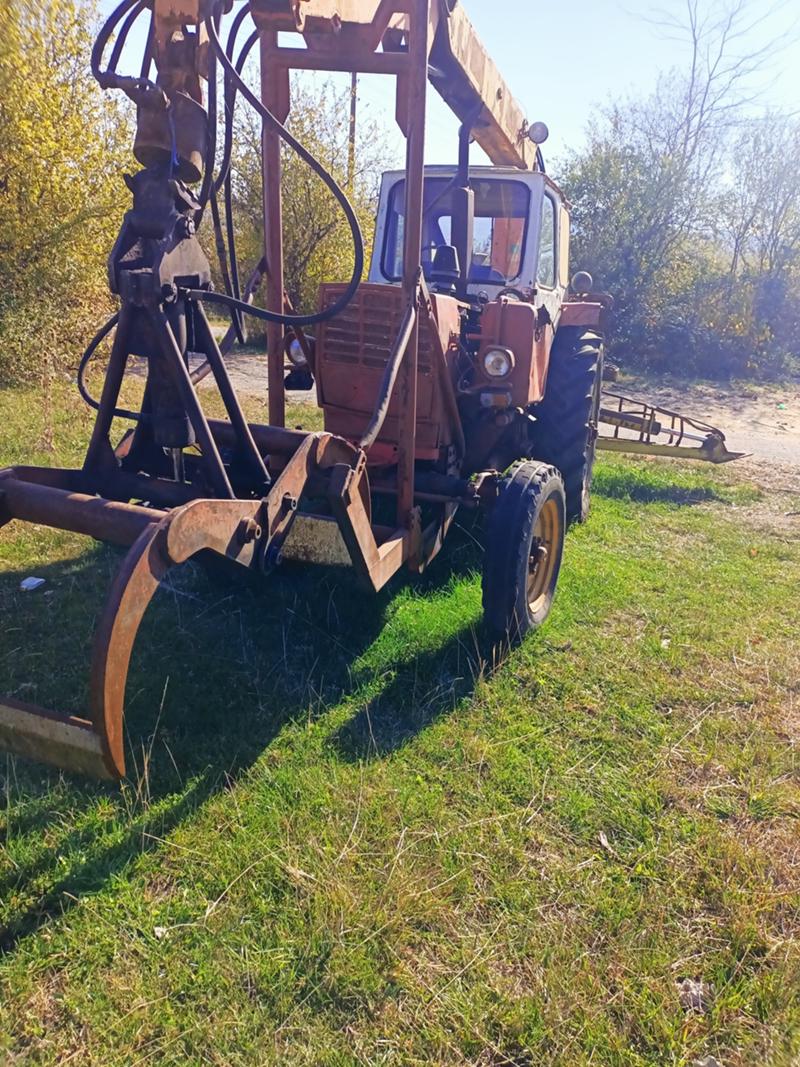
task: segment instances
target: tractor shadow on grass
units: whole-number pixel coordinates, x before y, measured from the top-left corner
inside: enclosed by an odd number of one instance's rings
[[[600,497],[642,504],[668,504],[685,507],[714,502],[719,503],[730,503],[711,486],[701,484],[687,485],[678,483],[666,484],[629,469],[605,466],[599,469],[593,487],[593,493]]]
[[[490,650],[479,628],[467,627],[436,651],[417,656],[413,661],[398,668],[394,677],[380,695],[364,704],[357,714],[333,735],[332,744],[341,757],[349,761],[382,758],[403,747],[435,721],[455,711],[460,703],[472,695],[479,680],[490,675]]]
[[[222,585],[194,563],[171,573],[150,606],[137,640],[127,684],[126,734],[129,779],[122,785],[99,783],[0,754],[0,955],[12,952],[19,941],[72,908],[80,898],[99,889],[143,853],[160,847],[162,839],[222,790],[232,788],[289,723],[319,719],[365,681],[359,663],[384,630],[398,595],[409,583],[400,575],[376,598],[356,589],[351,574],[290,567],[268,578]],[[0,692],[49,708],[86,714],[91,643],[98,613],[123,554],[95,544],[73,558],[0,576]],[[448,709],[474,686],[467,625],[443,647],[408,661],[390,644],[385,670],[395,678],[383,695],[382,708],[402,700],[409,713],[402,722],[378,721],[373,752],[389,751]],[[452,547],[419,583],[412,600],[444,596],[455,578],[475,569],[476,547],[455,533]],[[429,687],[428,677],[442,677],[443,664],[455,672],[446,692]],[[350,733],[352,745],[340,744],[343,759],[356,754],[361,732],[359,718]],[[33,573],[47,581],[34,593],[20,592],[20,580]],[[410,696],[411,674],[420,680]]]
[[[483,627],[479,588],[473,583],[465,603],[461,605],[456,626],[451,625],[446,638],[437,644],[434,633],[429,634],[428,647],[421,649],[411,641],[405,654],[399,654],[383,667],[384,684],[356,713],[331,736],[330,743],[342,759],[354,761],[382,758],[403,747],[436,721],[455,712],[461,703],[472,696],[478,683],[489,678],[504,664],[510,653],[508,646],[495,643]],[[416,586],[422,595],[438,596],[445,585],[458,575],[473,574],[481,569],[482,552],[474,525],[453,530],[446,555],[434,563],[429,574]]]

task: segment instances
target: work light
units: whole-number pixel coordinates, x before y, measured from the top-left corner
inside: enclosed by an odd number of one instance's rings
[[[507,348],[492,348],[485,353],[484,360],[484,369],[487,376],[494,379],[500,379],[505,378],[512,372],[514,365],[514,359],[513,352]]]

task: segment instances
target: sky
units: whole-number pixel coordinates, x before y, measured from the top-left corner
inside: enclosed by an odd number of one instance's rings
[[[686,0],[578,0],[553,6],[537,0],[461,0],[468,16],[531,121],[546,121],[552,134],[544,153],[551,160],[583,144],[588,117],[596,108],[626,95],[642,97],[655,89],[659,73],[687,63],[688,46],[654,24],[660,13],[680,18],[686,11]],[[752,108],[773,108],[800,113],[800,3],[796,0],[747,0],[746,24],[752,28],[739,46],[748,53],[773,42],[763,71],[751,84],[758,97]],[[362,108],[384,124],[398,162],[402,159],[402,141],[393,121],[393,80],[370,75],[361,79],[359,101]],[[456,149],[457,123],[432,90],[429,117],[427,156],[430,163],[453,163]],[[100,0],[103,15],[111,12],[118,0]],[[141,40],[138,36],[131,41],[130,53],[141,51]],[[700,0],[705,9],[728,0]],[[480,150],[473,149],[474,162],[482,162]]]
[[[529,113],[529,120],[544,120],[551,129],[550,155],[581,146],[588,117],[594,108],[625,95],[643,96],[655,89],[659,73],[686,63],[689,49],[653,24],[660,12],[682,19],[687,0],[662,0],[658,3],[629,0],[576,0],[550,9],[562,23],[548,24],[548,6],[535,0],[463,0],[464,7],[489,51],[505,73],[511,89]],[[768,75],[760,79],[766,104],[800,112],[800,4],[795,0],[748,0],[748,23],[759,22],[743,43],[748,50],[758,48],[779,36],[786,43],[795,25],[794,44],[771,56]],[[529,22],[521,32],[510,29],[525,11]]]

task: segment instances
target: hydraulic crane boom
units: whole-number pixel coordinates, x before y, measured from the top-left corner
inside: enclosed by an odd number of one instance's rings
[[[496,65],[487,52],[458,0],[452,10],[445,13],[434,39],[429,66],[429,80],[461,122],[470,124],[474,138],[494,165],[508,165],[528,169],[536,166],[538,145],[531,138],[532,129],[522,108],[512,94]]]
[[[459,0],[432,0],[429,11],[429,80],[460,121],[471,125],[474,138],[493,164],[531,169],[536,165],[538,145],[530,139],[531,127],[524,112],[481,42]],[[325,54],[340,60],[349,53],[363,65],[365,53],[377,51],[382,44],[384,53],[403,53],[407,48],[408,15],[402,12],[414,5],[386,0],[252,0],[253,15],[261,30],[280,32],[301,32],[316,64],[325,63]],[[175,47],[175,39],[186,25],[202,25],[203,0],[155,0],[157,61],[162,78],[170,79],[169,67],[185,65],[186,51]],[[205,74],[207,45],[201,28],[198,34],[198,73]]]

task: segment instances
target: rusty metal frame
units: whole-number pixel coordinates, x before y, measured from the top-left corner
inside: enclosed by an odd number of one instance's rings
[[[613,430],[610,434],[598,436],[597,446],[602,450],[634,454],[695,459],[721,464],[743,458],[744,454],[729,451],[726,446],[726,436],[719,428],[668,409],[657,407],[646,401],[639,400],[614,392],[605,392],[602,399],[613,402],[613,407],[605,406],[600,409],[599,422]],[[633,437],[622,436],[622,430],[633,435]]]
[[[125,774],[123,719],[126,681],[133,645],[145,612],[168,570],[208,551],[248,569],[263,571],[277,565],[305,499],[324,497],[357,576],[366,587],[379,591],[404,564],[420,572],[439,551],[464,495],[416,492],[417,392],[421,311],[432,312],[421,269],[425,128],[430,56],[446,8],[441,0],[372,0],[372,16],[347,29],[327,0],[253,0],[253,14],[260,31],[263,103],[281,121],[289,112],[289,70],[303,68],[388,74],[397,80],[396,118],[406,137],[406,220],[403,287],[407,308],[370,427],[360,447],[327,433],[308,434],[286,429],[282,328],[271,323],[268,330],[269,426],[255,426],[246,420],[197,294],[149,289],[146,270],[126,276],[116,333],[85,461],[80,471],[22,467],[0,471],[0,526],[15,518],[88,535],[130,548],[112,585],[95,637],[92,656],[89,718],[56,713],[8,698],[0,698],[0,747],[81,772],[111,777]],[[180,405],[200,448],[188,480],[164,478],[155,438],[148,438],[147,390],[141,413],[124,413],[138,424],[115,448],[110,437],[134,335],[143,325],[153,341],[152,356]],[[268,309],[280,312],[284,309],[280,139],[269,127],[263,134],[265,240]],[[380,430],[393,394],[398,401],[400,427],[396,483],[387,490],[397,497],[396,527],[375,526],[365,450]],[[190,312],[206,370],[213,375],[228,416],[225,421],[205,417],[178,324]],[[308,50],[283,47],[277,38],[284,18],[304,9]],[[437,372],[447,387],[445,401],[463,455],[463,429],[440,345]],[[191,23],[196,0],[158,0],[158,17]],[[423,531],[419,501],[433,502],[436,518]],[[364,12],[370,6],[358,0],[337,0],[336,9]],[[306,510],[304,520],[330,526],[331,517]],[[328,37],[319,32],[328,11]],[[157,462],[138,461],[155,455]]]
[[[289,73],[293,69],[321,69],[346,73],[382,73],[397,77],[396,119],[406,137],[405,232],[403,291],[408,305],[388,362],[374,412],[359,445],[366,451],[379,435],[395,392],[399,400],[399,441],[396,485],[398,533],[380,547],[368,533],[364,517],[359,511],[350,481],[357,475],[340,472],[341,484],[330,500],[355,568],[367,584],[379,589],[404,562],[420,572],[440,550],[458,505],[444,504],[441,518],[422,533],[415,484],[420,303],[429,302],[422,275],[422,213],[424,190],[424,163],[429,63],[442,20],[450,17],[438,0],[376,0],[371,19],[364,3],[349,5],[361,15],[361,24],[349,36],[343,31],[348,11],[334,31],[324,22],[338,17],[326,0],[315,0],[294,10],[295,28],[306,32],[307,49],[283,47],[278,43],[278,31],[290,28],[286,6],[277,0],[257,0],[252,11],[261,35],[262,102],[283,122],[290,111]],[[266,260],[268,267],[268,308],[281,309],[284,299],[280,143],[278,134],[269,128],[264,132],[263,161]],[[285,425],[285,394],[283,378],[283,332],[279,325],[270,325],[267,332],[270,424]],[[444,386],[445,402],[464,455],[463,427],[442,352],[436,370]],[[463,17],[457,38],[446,37],[455,63],[468,68],[464,45],[471,28]],[[405,36],[404,51],[375,51],[391,30],[401,26]],[[513,161],[524,166],[533,161],[534,151],[521,121],[516,143],[530,148],[530,162],[525,149]],[[489,108],[511,97],[501,91],[488,94]],[[312,33],[308,19],[316,19],[329,34]],[[493,66],[488,75],[500,84],[499,74]],[[508,162],[508,137],[500,149]],[[483,125],[493,128],[494,114]]]
[[[380,589],[402,563],[406,555],[407,533],[401,530],[378,543],[371,522],[365,453],[328,433],[303,434],[301,442],[283,440],[287,453],[284,466],[267,495],[260,499],[195,499],[166,513],[157,509],[113,501],[78,491],[87,481],[87,472],[17,467],[0,472],[0,526],[15,518],[101,538],[130,548],[115,579],[94,638],[91,672],[90,720],[54,712],[0,696],[0,745],[11,751],[102,778],[125,775],[123,732],[125,687],[133,645],[146,610],[168,570],[209,551],[244,567],[265,571],[278,564],[305,492],[322,480],[330,483],[328,493],[350,546],[354,568],[373,589]],[[347,493],[339,489],[344,472],[349,472]],[[273,428],[263,428],[271,440],[277,435]]]
[[[307,36],[309,47],[305,50],[280,46],[277,31],[289,28],[287,5],[264,0],[253,5],[253,15],[261,35],[262,103],[283,122],[290,111],[289,72],[293,69],[320,69],[343,72],[387,73],[397,77],[397,117],[407,141],[405,218],[416,222],[406,224],[403,286],[409,310],[401,328],[371,426],[364,439],[377,434],[395,389],[400,400],[400,440],[397,481],[397,523],[410,532],[413,528],[420,289],[426,107],[428,79],[428,62],[439,22],[439,0],[379,0],[370,20],[363,13],[368,5],[350,5],[362,12],[356,36],[337,32],[336,49],[326,48],[318,35]],[[263,137],[263,166],[266,261],[268,273],[267,308],[281,311],[284,300],[280,137],[273,129],[265,129]],[[267,328],[269,409],[270,424],[282,428],[285,424],[285,393],[283,377],[283,329],[272,323]],[[388,30],[402,23],[407,35],[407,52],[376,53]],[[295,28],[308,28],[305,19],[335,18],[324,4],[308,4]]]

